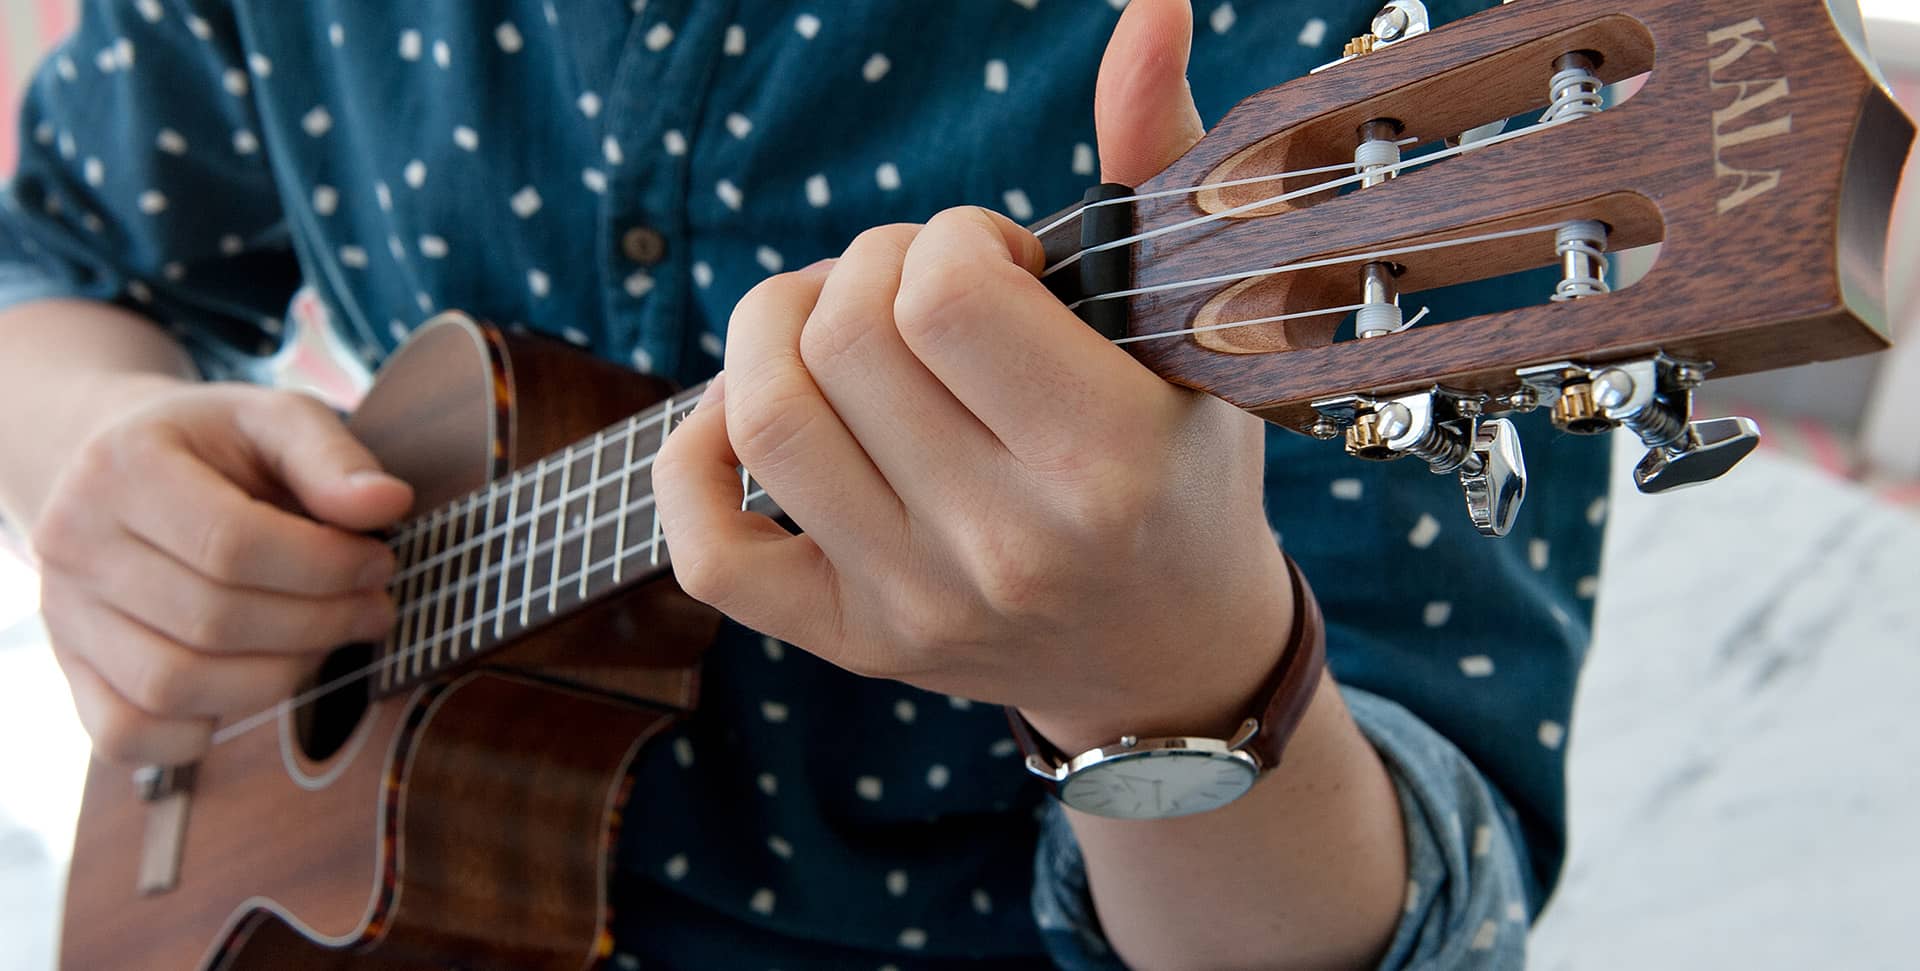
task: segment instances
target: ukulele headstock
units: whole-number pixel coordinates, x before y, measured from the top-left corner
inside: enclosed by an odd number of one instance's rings
[[[1883,265],[1892,198],[1913,131],[1866,57],[1849,0],[1556,0],[1520,0],[1436,29],[1349,45],[1366,51],[1242,102],[1183,158],[1135,191],[1125,244],[1069,260],[1087,242],[1074,232],[1046,237],[1059,262],[1080,263],[1082,315],[1119,303],[1129,349],[1155,372],[1303,434],[1340,441],[1360,459],[1422,458],[1437,472],[1458,472],[1481,531],[1504,534],[1524,488],[1524,467],[1507,413],[1547,407],[1566,431],[1592,433],[1628,426],[1652,448],[1634,477],[1645,492],[1711,479],[1752,449],[1759,433],[1746,419],[1692,422],[1690,391],[1703,380],[1876,351],[1888,345]],[[1409,322],[1399,305],[1418,292],[1547,266],[1561,267],[1562,283],[1531,306],[1457,320]],[[1633,287],[1608,292],[1605,254],[1659,243],[1655,264]],[[1646,75],[1627,100],[1602,105],[1598,88]],[[1544,108],[1548,119],[1495,134],[1491,124]],[[1394,0],[1386,14],[1420,5]]]

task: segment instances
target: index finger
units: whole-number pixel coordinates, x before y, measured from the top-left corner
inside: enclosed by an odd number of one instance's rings
[[[141,482],[122,484],[121,523],[128,530],[208,578],[227,585],[306,596],[330,596],[382,586],[392,575],[395,557],[384,543],[312,521],[254,498],[184,449],[160,447],[145,450]]]

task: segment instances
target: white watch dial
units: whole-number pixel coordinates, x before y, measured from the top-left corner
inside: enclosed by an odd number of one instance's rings
[[[1059,790],[1061,799],[1072,808],[1092,814],[1122,819],[1154,819],[1186,815],[1216,809],[1243,795],[1254,783],[1257,771],[1248,759],[1236,753],[1208,753],[1188,749],[1123,755],[1107,758],[1072,773]]]

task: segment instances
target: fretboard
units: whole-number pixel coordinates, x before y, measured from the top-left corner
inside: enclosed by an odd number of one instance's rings
[[[651,474],[653,461],[673,426],[689,412],[706,388],[704,383],[540,459],[480,489],[397,527],[389,541],[399,564],[390,588],[399,612],[395,628],[379,652],[375,691],[384,694],[403,689],[511,642],[526,633],[616,593],[663,575],[671,566],[654,499]],[[771,515],[779,513],[772,501],[743,475],[743,506]]]

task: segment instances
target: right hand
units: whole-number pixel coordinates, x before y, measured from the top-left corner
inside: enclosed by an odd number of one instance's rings
[[[361,533],[393,524],[412,504],[411,488],[381,470],[377,461],[324,405],[303,395],[241,385],[184,385],[144,404],[79,444],[59,474],[31,535],[42,573],[42,611],[57,655],[98,756],[124,764],[182,765],[204,755],[217,722],[245,717],[290,696],[328,650],[347,643],[385,640],[395,620],[386,587],[396,565],[388,546]]]

